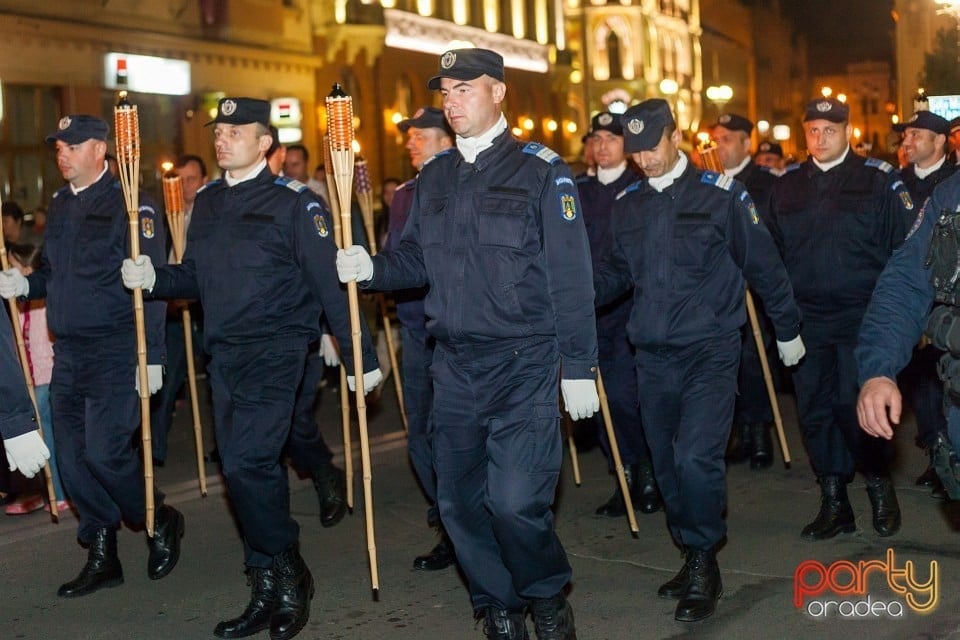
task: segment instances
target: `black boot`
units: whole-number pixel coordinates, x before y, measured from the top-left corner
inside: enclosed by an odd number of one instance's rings
[[[600,506],[595,511],[595,515],[614,518],[626,516],[626,509],[624,497],[619,482],[619,477],[615,474],[616,490],[607,502]],[[624,474],[627,485],[630,489],[632,493],[635,485],[636,465],[624,465]],[[631,499],[637,499],[632,494]]]
[[[897,532],[901,525],[901,513],[893,483],[889,476],[882,476],[872,475],[866,477],[866,488],[872,508],[872,518],[873,526],[878,535],[882,537],[890,536]]]
[[[819,512],[814,521],[802,529],[801,537],[806,540],[816,541],[831,538],[842,532],[848,533],[856,530],[855,518],[846,491],[846,482],[838,476],[824,476],[819,479],[821,494],[821,504]]]
[[[728,463],[737,464],[744,462],[750,457],[750,432],[747,424],[735,423],[731,431],[726,451],[725,458]]]
[[[285,551],[275,556],[273,570],[277,583],[277,604],[270,621],[270,640],[288,640],[298,634],[308,622],[310,611],[310,602],[314,594],[314,585],[311,573],[299,553],[298,544],[295,543]]]
[[[344,517],[346,510],[346,488],[344,471],[330,463],[313,471],[313,480],[319,499],[321,524],[325,529],[334,526]]]
[[[415,570],[426,571],[434,571],[441,570],[450,566],[455,563],[455,556],[453,551],[452,544],[442,527],[439,527],[440,540],[432,550],[425,554],[415,557],[413,565]]]
[[[960,460],[948,436],[944,433],[938,433],[931,447],[934,465],[937,474],[942,482],[947,495],[952,500],[960,500]]]
[[[97,530],[89,546],[87,562],[77,577],[73,580],[62,585],[58,590],[57,596],[68,598],[87,595],[103,588],[116,587],[124,583],[122,568],[117,553],[117,543],[116,530],[112,528],[103,528]]]
[[[773,446],[772,437],[769,424],[760,422],[749,425],[751,446],[750,451],[750,465],[751,469],[756,470],[767,468],[771,466],[773,461]]]
[[[658,597],[666,599],[679,599],[686,593],[690,582],[690,570],[686,560],[686,550],[684,563],[679,572],[670,580],[660,586],[658,590]]]
[[[679,621],[694,622],[707,618],[715,612],[717,603],[722,594],[722,583],[716,557],[715,551],[691,549],[687,551],[686,562],[689,573],[689,584],[686,592],[681,598],[676,608],[675,619]]]
[[[277,601],[277,586],[274,574],[273,568],[249,567],[247,571],[248,583],[251,587],[251,599],[242,614],[238,617],[218,623],[214,631],[215,635],[222,638],[240,638],[255,634],[269,627]]]
[[[510,612],[491,606],[486,609],[484,616],[484,634],[488,639],[497,640],[530,640],[525,623],[525,615],[521,612]]]
[[[535,627],[535,632],[538,640],[576,640],[576,635],[573,612],[571,607],[562,593],[560,593],[551,598],[545,599],[532,599],[530,606],[531,614]]]
[[[167,505],[162,505],[157,511],[155,522],[154,536],[147,539],[149,549],[148,566],[148,577],[154,580],[163,578],[171,572],[178,562],[181,548],[181,539],[184,534],[184,517],[179,511]]]
[[[931,491],[931,497],[942,500],[947,498],[947,492],[934,467],[934,456],[933,447],[928,448],[929,462],[925,471],[916,479],[915,484],[918,486],[928,487]]]
[[[651,460],[647,458],[639,461],[636,466],[636,474],[631,489],[635,507],[645,514],[655,513],[662,508],[662,501],[656,483]]]

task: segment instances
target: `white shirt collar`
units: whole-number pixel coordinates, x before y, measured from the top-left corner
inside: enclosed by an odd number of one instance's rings
[[[229,171],[224,171],[224,180],[229,187],[235,186],[237,184],[253,179],[265,168],[267,163],[265,157],[247,174],[238,178],[232,177]]]
[[[924,179],[939,169],[944,165],[946,159],[945,155],[940,158],[940,160],[929,167],[924,169],[916,165],[913,166],[915,175],[920,179]]]
[[[82,187],[76,187],[70,182],[70,189],[75,196],[101,180],[106,172],[109,170],[109,166],[105,159],[103,170],[100,172],[95,180],[89,184]]]
[[[814,164],[822,171],[825,172],[842,163],[850,152],[850,148],[849,144],[848,144],[843,154],[839,158],[829,162],[825,163],[820,162],[814,158],[813,159]]]
[[[664,175],[656,178],[648,178],[648,182],[650,186],[659,192],[661,192],[672,184],[676,179],[680,177],[688,165],[688,161],[686,155],[678,150],[679,160],[675,165],[674,168]]]
[[[476,136],[466,138],[456,135],[456,145],[467,163],[473,163],[479,153],[491,147],[495,138],[507,129],[507,122],[502,112],[499,118],[495,125],[483,133]]]
[[[599,167],[598,166],[596,175],[599,182],[603,185],[607,185],[612,183],[619,179],[626,169],[627,164],[624,160],[619,166],[606,169]]]
[[[751,160],[751,158],[748,154],[744,159],[738,166],[731,169],[724,169],[723,173],[729,177],[735,177],[744,170],[744,169]]]

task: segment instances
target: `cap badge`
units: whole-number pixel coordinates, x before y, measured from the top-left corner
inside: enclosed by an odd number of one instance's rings
[[[760,144],[759,149],[759,150],[764,152],[769,151],[770,151],[771,147],[769,143],[765,142],[764,142]]]
[[[420,118],[424,113],[425,112],[425,108],[420,107],[416,112],[415,111],[414,118]]]
[[[644,129],[644,122],[639,119],[635,118],[628,121],[627,128],[630,133],[634,135],[639,135]]]
[[[221,111],[222,115],[226,116],[230,116],[234,114],[237,108],[237,104],[234,100],[226,99],[221,105]]]
[[[816,108],[818,112],[823,113],[829,112],[832,108],[832,104],[828,101],[821,101],[816,104]]]
[[[731,118],[729,114],[724,114],[719,117],[718,121],[723,124],[730,122]]]
[[[440,64],[442,69],[449,69],[453,67],[456,62],[456,53],[452,51],[448,51],[441,56]]]
[[[62,131],[69,128],[72,122],[71,118],[69,116],[65,116],[60,119],[58,125],[58,129]]]
[[[915,113],[910,119],[909,122],[914,122],[918,120],[919,118],[919,113]]]
[[[603,113],[598,118],[598,123],[602,126],[609,126],[613,121],[613,117],[608,113]]]

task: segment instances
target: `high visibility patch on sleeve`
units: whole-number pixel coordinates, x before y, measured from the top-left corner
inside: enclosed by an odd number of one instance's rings
[[[286,187],[298,193],[302,192],[308,188],[304,183],[294,179],[286,177],[278,177],[275,181],[276,184]]]
[[[575,196],[565,193],[559,194],[561,213],[563,219],[569,222],[575,221],[578,214]]]
[[[732,189],[735,180],[724,174],[709,171],[705,171],[701,177],[701,183],[710,184],[719,188],[729,191]]]
[[[560,155],[549,148],[541,144],[533,142],[530,142],[525,145],[522,150],[525,154],[533,155],[550,164],[555,164],[561,160]]]
[[[329,236],[329,227],[327,224],[326,218],[323,214],[323,209],[319,203],[315,201],[307,203],[306,210],[309,213],[314,210],[313,217],[313,222],[317,230],[319,236],[324,238]]]
[[[629,193],[638,191],[641,185],[641,181],[639,180],[627,186],[626,188],[616,195],[615,200],[619,200],[620,199]]]
[[[883,160],[877,158],[869,157],[865,162],[866,166],[872,167],[889,174],[894,170],[894,167],[889,163]]]
[[[148,239],[154,238],[156,234],[155,218],[156,212],[152,207],[146,206],[140,206],[139,211],[140,231],[143,238]]]

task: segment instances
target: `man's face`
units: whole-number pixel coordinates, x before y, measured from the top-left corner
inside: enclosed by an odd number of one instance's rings
[[[805,121],[803,125],[807,149],[813,158],[822,163],[828,163],[840,158],[848,147],[848,142],[851,131],[849,123],[836,123],[823,119]]]
[[[467,81],[442,77],[440,91],[443,101],[443,107],[445,115],[455,133],[466,138],[482,134],[495,125],[500,116],[500,106],[506,93],[506,85],[484,74],[478,78]]]
[[[616,168],[622,164],[625,158],[624,147],[624,138],[605,130],[597,130],[591,137],[593,140],[591,144],[593,149],[593,156],[598,167],[604,169]]]
[[[663,134],[659,143],[652,149],[632,154],[634,160],[640,167],[648,178],[657,178],[663,176],[673,169],[679,159],[680,132],[675,130],[669,134]]]
[[[5,241],[9,243],[15,243],[19,242],[21,231],[21,227],[22,221],[18,221],[12,216],[2,216],[2,232]]]
[[[452,140],[443,130],[433,127],[422,128],[410,127],[408,130],[406,147],[409,152],[412,165],[418,170],[422,168],[423,164],[428,160],[441,151],[452,146]]]
[[[300,149],[287,149],[285,158],[283,161],[283,172],[285,176],[298,180],[305,183],[308,181],[308,170],[306,160],[303,153]]]
[[[56,161],[62,176],[76,188],[85,187],[93,183],[99,175],[103,171],[106,151],[106,143],[95,139],[89,139],[81,143],[71,145],[61,140],[56,141]]]
[[[950,144],[952,149],[956,150],[960,149],[960,128],[956,128],[951,131],[949,137]]]
[[[271,136],[267,133],[258,134],[258,125],[254,123],[239,125],[216,123],[214,131],[214,144],[218,166],[238,178],[247,174],[264,156],[271,144],[272,140]]]
[[[782,169],[785,161],[775,153],[765,152],[759,152],[754,159],[755,164],[776,169]]]
[[[207,180],[202,174],[200,166],[195,160],[189,160],[182,166],[176,168],[176,174],[180,177],[184,204],[189,207],[193,204],[198,190]]]
[[[926,168],[938,162],[943,155],[943,146],[946,138],[941,134],[937,134],[927,129],[907,127],[904,132],[901,148],[907,162],[912,163],[921,168]]]
[[[722,164],[724,169],[733,169],[739,166],[750,153],[750,137],[743,131],[728,129],[722,126],[716,126],[712,132],[712,138],[716,144],[716,153]]]

